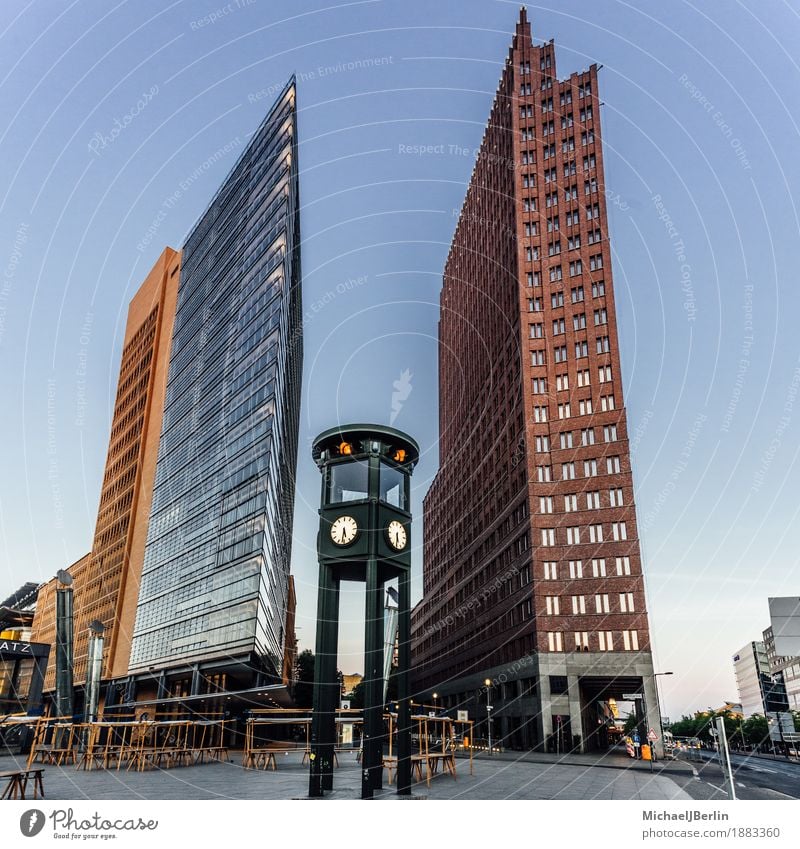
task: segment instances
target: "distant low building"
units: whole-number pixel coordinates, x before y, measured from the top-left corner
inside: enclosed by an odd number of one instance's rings
[[[763,631],[763,639],[771,676],[784,687],[788,704],[790,710],[800,710],[800,656],[784,656],[777,654],[773,626]]]
[[[788,710],[786,692],[781,682],[773,680],[770,670],[766,647],[764,641],[752,641],[740,649],[733,657],[734,669],[743,716],[748,717],[757,714],[765,715],[769,712]]]

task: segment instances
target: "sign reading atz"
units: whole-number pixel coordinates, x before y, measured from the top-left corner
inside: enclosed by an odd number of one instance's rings
[[[14,654],[22,654],[33,655],[32,647],[30,643],[26,643],[7,640],[2,640],[0,643],[0,652],[6,652]]]

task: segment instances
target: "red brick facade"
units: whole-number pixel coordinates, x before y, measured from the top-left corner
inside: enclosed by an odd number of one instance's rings
[[[442,688],[442,683],[538,654],[650,652],[622,385],[607,220],[596,65],[561,82],[556,75],[554,44],[534,46],[523,9],[445,266],[440,319],[440,469],[424,503],[424,597],[414,612],[413,651],[417,689]]]

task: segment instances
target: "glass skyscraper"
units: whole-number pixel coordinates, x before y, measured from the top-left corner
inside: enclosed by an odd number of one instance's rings
[[[183,253],[163,422],[130,660],[131,675],[153,669],[166,670],[163,695],[187,695],[211,691],[199,681],[215,679],[218,689],[233,690],[280,679],[284,654],[302,365],[300,241],[295,82],[290,80],[187,239]]]

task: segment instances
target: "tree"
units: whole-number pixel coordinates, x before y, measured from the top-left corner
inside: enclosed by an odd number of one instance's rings
[[[297,706],[303,708],[311,708],[313,705],[313,688],[315,665],[315,656],[310,650],[306,649],[298,655],[296,669],[294,693],[294,699]]]
[[[637,725],[637,721],[636,717],[634,713],[629,713],[624,726],[624,734],[629,735],[636,729]]]
[[[754,714],[742,723],[742,732],[745,738],[750,745],[757,746],[763,745],[769,741],[769,725],[766,717],[760,714]]]

